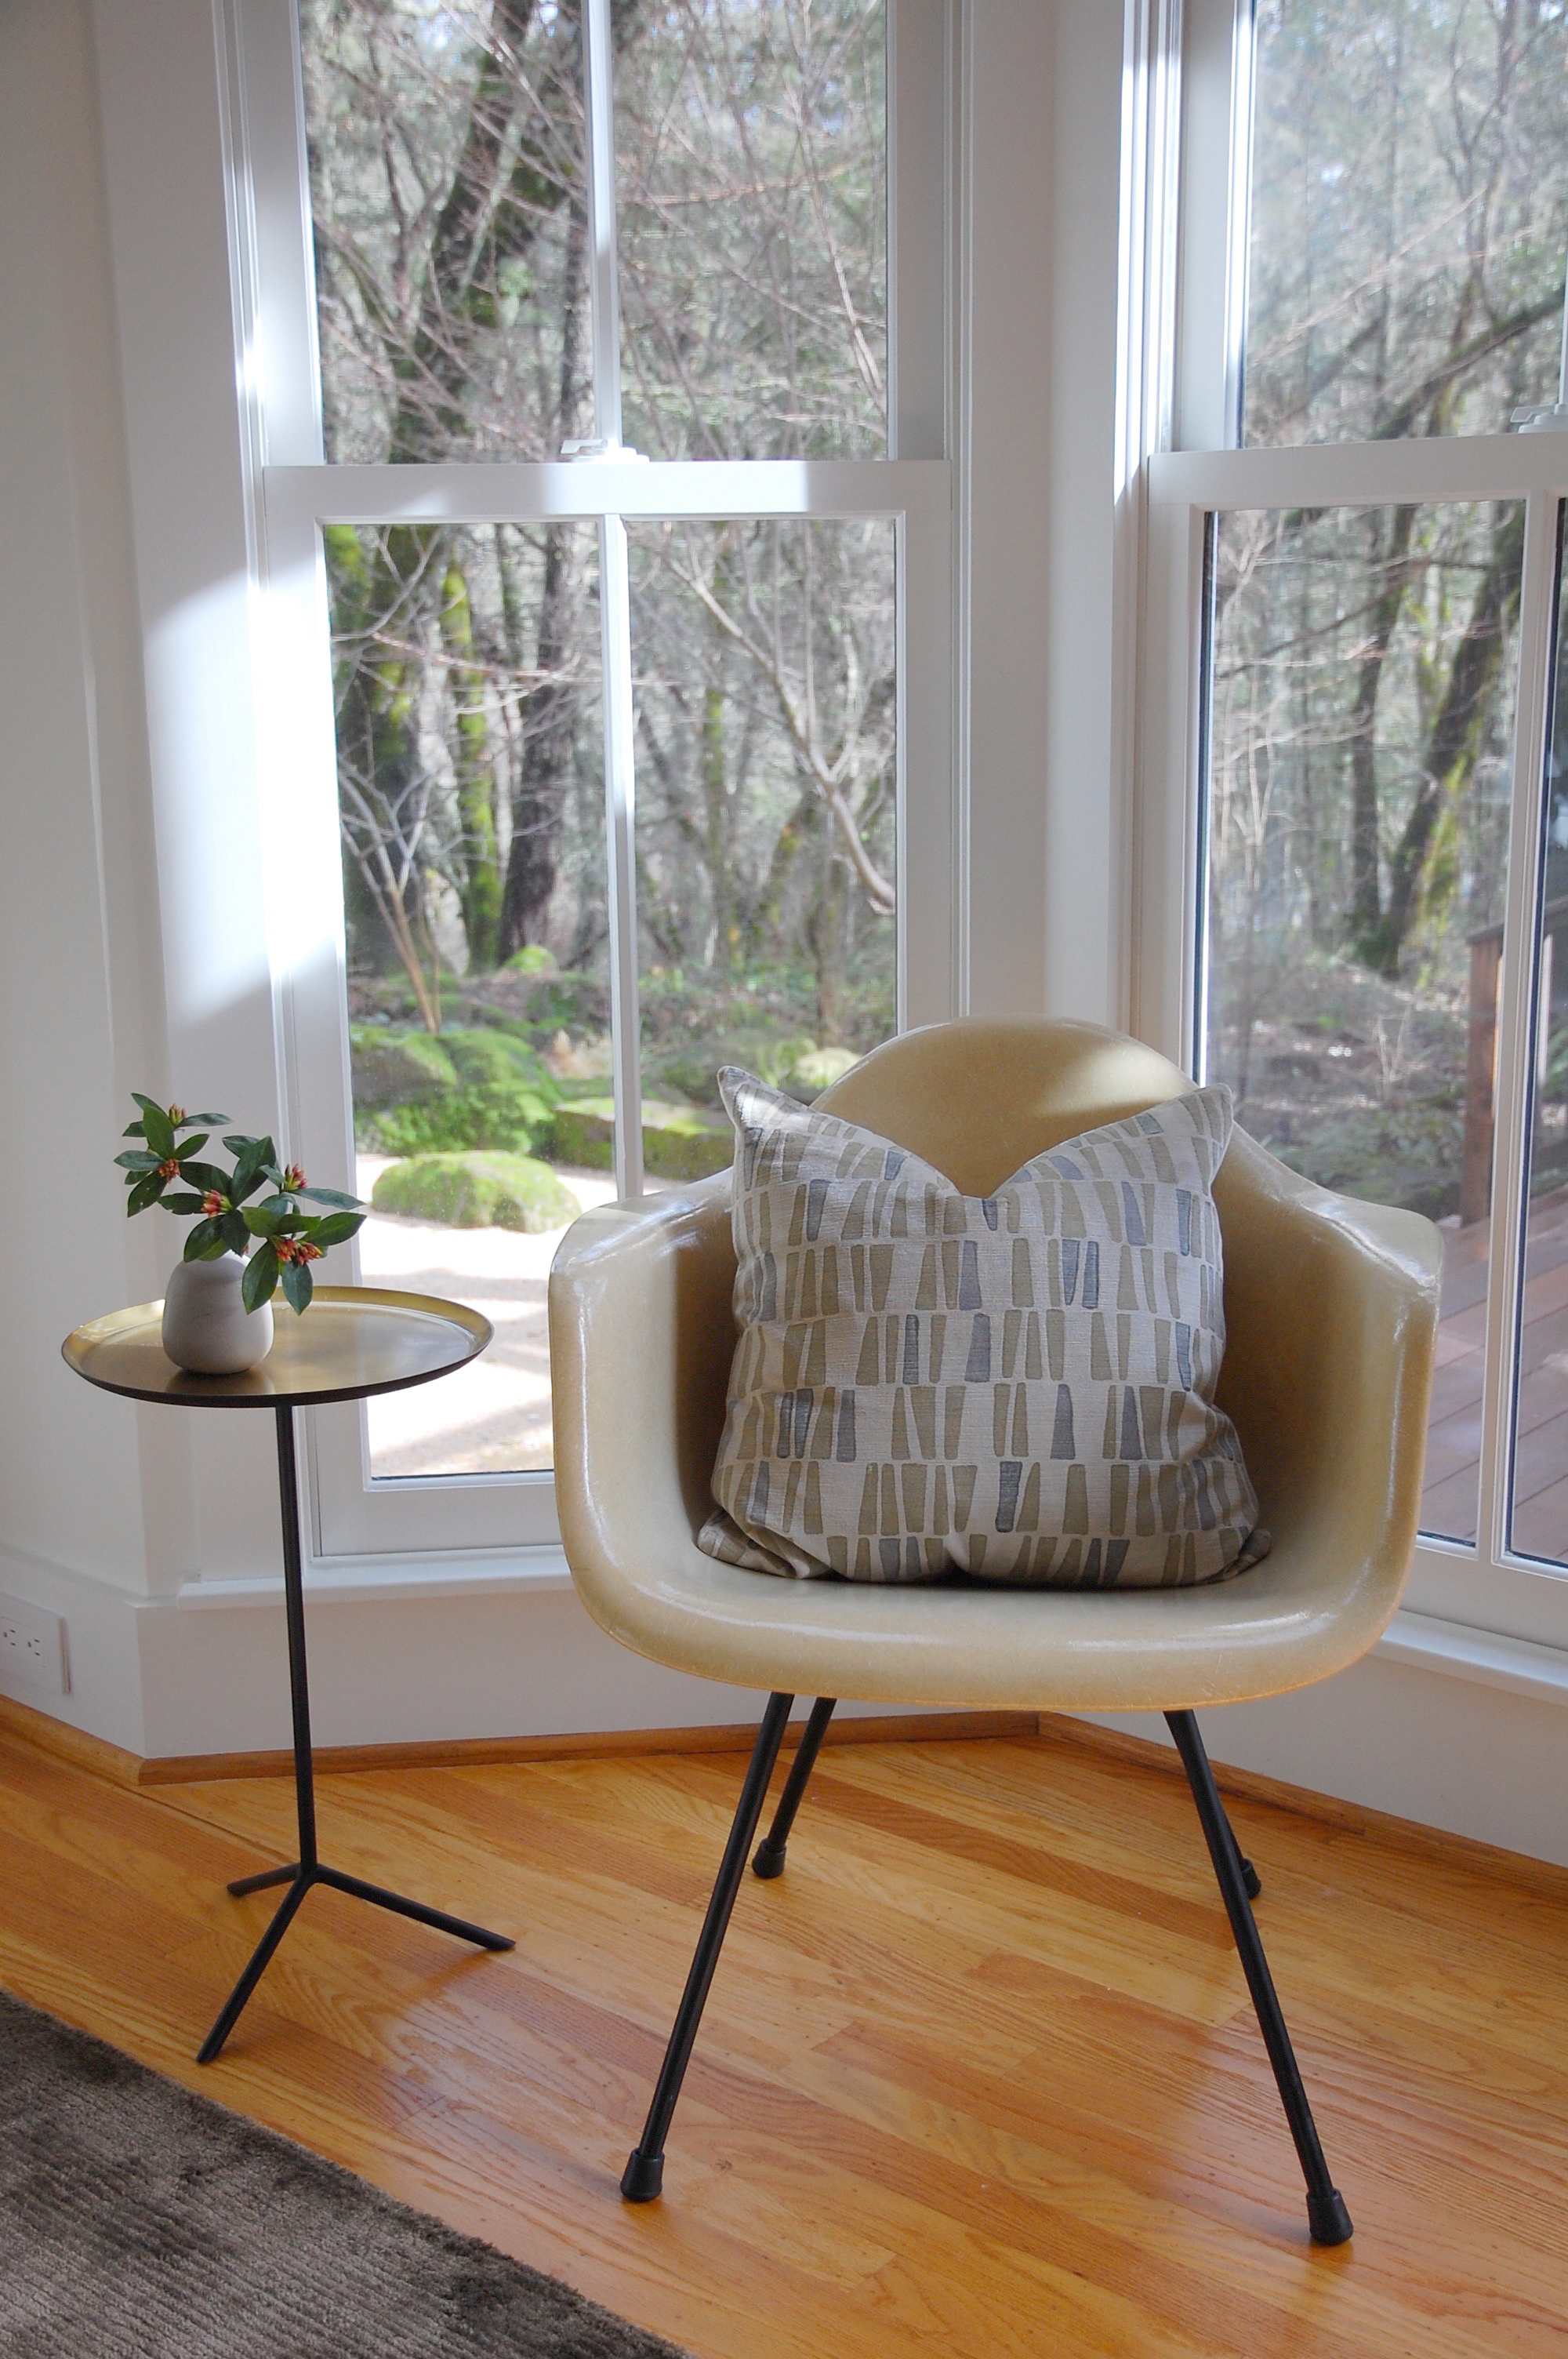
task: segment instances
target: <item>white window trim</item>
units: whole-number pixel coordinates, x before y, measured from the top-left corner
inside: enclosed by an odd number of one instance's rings
[[[1166,364],[1175,375],[1175,399],[1167,434],[1152,420],[1142,473],[1146,500],[1141,553],[1142,628],[1136,658],[1140,760],[1134,800],[1130,1028],[1195,1074],[1200,1056],[1204,602],[1210,518],[1227,511],[1520,499],[1526,510],[1496,1115],[1478,1545],[1421,1538],[1408,1596],[1413,1614],[1529,1643],[1568,1644],[1568,1571],[1517,1554],[1507,1546],[1511,1483],[1513,1364],[1527,1164],[1527,1068],[1536,982],[1535,929],[1560,503],[1568,499],[1568,435],[1509,435],[1272,448],[1238,448],[1251,134],[1252,0],[1189,0],[1184,39],[1185,81],[1168,70],[1159,83],[1169,116],[1184,122],[1179,165],[1151,132],[1151,152],[1166,155],[1167,190],[1180,179],[1182,304]],[[1123,296],[1162,317],[1161,256],[1152,254]],[[1168,23],[1150,29],[1150,57],[1173,37]]]

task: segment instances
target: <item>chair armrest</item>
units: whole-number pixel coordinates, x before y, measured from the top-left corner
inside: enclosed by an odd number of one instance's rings
[[[1264,1526],[1276,1535],[1279,1576],[1299,1557],[1326,1558],[1360,1570],[1354,1582],[1368,1646],[1392,1615],[1408,1572],[1417,1530],[1442,1273],[1442,1241],[1433,1224],[1417,1214],[1335,1195],[1295,1174],[1238,1129],[1214,1186],[1225,1243],[1227,1344],[1217,1398],[1237,1424]]]
[[[737,1338],[731,1303],[736,1267],[730,1224],[730,1174],[727,1172],[632,1206],[610,1205],[583,1215],[566,1234],[552,1266],[548,1292],[552,1386],[556,1402],[556,1489],[567,1555],[591,1610],[609,1626],[616,1625],[608,1585],[595,1580],[596,1568],[612,1568],[630,1531],[651,1554],[686,1556],[712,1506],[712,1474],[726,1414],[728,1385]]]

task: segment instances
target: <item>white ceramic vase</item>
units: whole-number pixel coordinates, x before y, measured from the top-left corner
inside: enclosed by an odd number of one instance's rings
[[[274,1320],[270,1302],[247,1313],[240,1292],[246,1263],[232,1252],[211,1261],[180,1261],[169,1278],[162,1318],[162,1343],[168,1356],[187,1371],[212,1375],[239,1373],[257,1365],[269,1353],[274,1338]]]

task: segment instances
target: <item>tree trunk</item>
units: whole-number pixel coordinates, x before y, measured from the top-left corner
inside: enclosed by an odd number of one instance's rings
[[[1376,729],[1378,700],[1389,649],[1410,582],[1407,561],[1416,510],[1408,503],[1394,508],[1388,549],[1381,550],[1379,520],[1376,510],[1368,517],[1373,568],[1383,575],[1383,586],[1374,603],[1368,638],[1358,667],[1350,722],[1352,805],[1351,850],[1352,908],[1351,929],[1357,957],[1375,966],[1382,916],[1380,864],[1380,821],[1378,793]]]
[[[472,620],[466,577],[454,559],[448,563],[442,587],[440,629],[449,661],[449,683],[456,730],[454,758],[460,836],[458,850],[460,874],[459,895],[471,973],[488,972],[496,962],[502,889],[496,821],[498,789],[485,699],[485,672],[474,658]]]
[[[1458,802],[1473,772],[1510,626],[1518,610],[1523,527],[1523,505],[1511,505],[1494,525],[1491,553],[1476,593],[1470,621],[1455,650],[1446,689],[1433,723],[1422,766],[1422,782],[1390,863],[1390,891],[1382,921],[1368,945],[1368,962],[1385,976],[1397,977],[1409,933],[1424,903],[1440,823]]]

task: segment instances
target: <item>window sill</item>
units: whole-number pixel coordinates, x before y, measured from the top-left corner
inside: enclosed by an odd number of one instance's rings
[[[1503,1690],[1538,1701],[1568,1705],[1568,1650],[1489,1633],[1401,1609],[1373,1651],[1380,1658]]]

